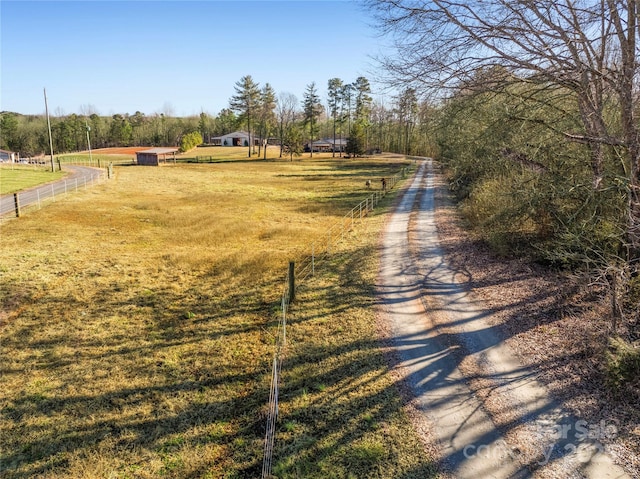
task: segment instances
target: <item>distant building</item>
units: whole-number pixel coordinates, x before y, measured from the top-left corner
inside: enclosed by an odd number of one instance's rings
[[[310,143],[312,144],[306,143],[304,147],[305,152],[310,152],[313,148],[313,152],[344,152],[346,148],[347,143],[347,139],[337,138],[335,140],[335,144],[333,138],[317,140]]]
[[[151,149],[143,150],[136,152],[137,165],[154,166],[159,166],[161,162],[167,162],[167,156],[175,160],[175,155],[179,148],[153,148]]]
[[[0,161],[5,162],[10,162],[12,163],[16,161],[17,155],[15,152],[13,152],[6,150],[0,150]]]
[[[214,137],[210,139],[212,145],[219,146],[249,146],[249,136],[248,132],[242,131],[236,131],[225,135]],[[252,135],[253,144],[257,147],[261,141],[258,137]]]

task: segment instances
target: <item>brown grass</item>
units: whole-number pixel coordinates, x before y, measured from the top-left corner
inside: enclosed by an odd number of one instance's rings
[[[349,162],[336,161],[248,163],[151,168],[117,167],[116,179],[75,195],[2,226],[0,313],[3,362],[0,392],[3,433],[0,438],[2,478],[44,478],[257,477],[261,466],[265,407],[268,395],[276,315],[288,260],[294,259],[336,219],[366,196],[365,179],[394,173],[402,165],[387,159]],[[280,447],[277,460],[285,478],[295,476],[295,466],[286,466],[311,436],[322,441],[324,475],[340,475],[348,471],[392,471],[415,471],[403,477],[424,477],[425,459],[401,411],[366,314],[370,279],[356,264],[346,268],[339,262],[330,267],[311,298],[312,309],[299,309],[300,330],[291,329],[296,342],[282,414],[295,424],[283,427],[282,434],[295,434],[294,448]],[[376,229],[355,236],[344,252],[344,262],[359,251],[375,250]],[[303,422],[310,400],[334,419],[322,426]],[[313,391],[295,379],[299,374],[318,385]],[[346,391],[359,402],[333,401]],[[356,278],[357,290],[342,290],[350,278]],[[385,448],[386,437],[392,437],[393,456]],[[362,422],[366,430],[343,425]],[[348,367],[354,358],[363,368]],[[348,458],[353,449],[359,464]]]

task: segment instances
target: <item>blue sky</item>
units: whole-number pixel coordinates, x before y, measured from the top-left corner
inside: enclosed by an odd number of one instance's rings
[[[294,93],[301,101],[306,86],[314,80],[324,101],[328,79],[336,77],[350,83],[362,74],[374,82],[375,63],[372,59],[382,48],[382,43],[361,5],[354,1],[213,1],[19,1],[1,0],[0,5],[0,111],[14,111],[26,114],[44,113],[43,88],[46,88],[50,113],[55,114],[81,113],[90,107],[102,115],[140,111],[144,113],[167,112],[179,116],[198,114],[203,111],[214,115],[227,106],[237,81],[248,73],[258,84],[270,83],[276,91]]]

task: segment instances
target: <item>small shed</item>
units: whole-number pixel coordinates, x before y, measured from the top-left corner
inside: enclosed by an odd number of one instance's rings
[[[16,161],[16,153],[14,152],[9,151],[5,150],[0,150],[0,161],[5,162],[10,162],[12,163]]]
[[[136,152],[137,165],[154,166],[159,166],[161,162],[166,162],[168,156],[172,157],[175,162],[177,149],[179,148],[153,148]]]

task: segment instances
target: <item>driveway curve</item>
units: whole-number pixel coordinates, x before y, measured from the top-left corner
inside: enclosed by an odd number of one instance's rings
[[[42,201],[76,190],[87,187],[102,179],[105,175],[105,170],[92,167],[72,165],[63,168],[71,173],[63,179],[41,185],[18,192],[18,199],[21,208],[25,208],[39,205]],[[16,214],[15,207],[15,199],[14,194],[10,194],[0,196],[0,216]]]
[[[426,422],[430,438],[435,443],[443,470],[460,479],[499,478],[630,478],[627,474],[608,457],[597,434],[589,434],[586,421],[573,417],[549,396],[546,389],[537,379],[536,371],[523,367],[502,340],[500,332],[486,321],[489,311],[468,291],[457,283],[440,250],[434,216],[434,172],[430,159],[424,159],[389,220],[383,234],[377,292],[382,320],[388,324],[399,361],[398,370],[414,396],[422,421]]]

